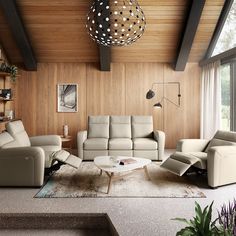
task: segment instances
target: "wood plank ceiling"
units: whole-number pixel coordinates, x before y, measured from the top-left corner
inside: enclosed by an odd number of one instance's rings
[[[99,61],[98,48],[96,44],[90,39],[86,32],[85,25],[87,11],[92,1],[84,0],[18,0],[17,3],[38,62],[95,62]],[[111,62],[168,62],[172,63],[176,59],[178,46],[184,27],[189,8],[190,0],[139,0],[138,2],[143,9],[147,19],[147,25],[146,30],[142,38],[132,45],[127,47],[112,48],[111,57]],[[203,58],[213,33],[225,0],[207,0],[203,12],[190,55],[189,62],[198,62]],[[12,63],[20,64],[23,61],[5,19],[0,9],[0,40]]]

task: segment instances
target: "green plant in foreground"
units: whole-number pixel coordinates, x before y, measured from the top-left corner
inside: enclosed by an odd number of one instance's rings
[[[216,220],[212,222],[212,208],[213,202],[208,206],[207,206],[202,210],[200,206],[196,201],[195,204],[195,212],[196,216],[192,219],[188,220],[183,218],[178,218],[172,219],[182,222],[187,223],[185,224],[189,225],[177,232],[176,236],[211,236],[220,235],[218,232],[216,225]]]
[[[225,203],[221,208],[221,209],[218,213],[219,228],[218,226],[218,228],[221,235],[228,236],[235,236],[236,234],[236,200],[234,199],[235,200],[231,203],[230,201],[227,206]]]

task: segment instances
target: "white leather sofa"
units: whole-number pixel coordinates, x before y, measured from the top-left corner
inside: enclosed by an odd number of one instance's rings
[[[60,136],[54,135],[41,136],[29,138],[27,134],[21,121],[9,122],[6,127],[7,132],[0,133],[0,186],[40,186],[43,184],[45,167],[51,167],[52,163],[52,152],[61,150],[61,140]]]
[[[153,131],[153,120],[152,116],[88,116],[88,131],[84,131],[78,132],[77,140],[78,150],[78,155],[81,159],[88,160],[93,160],[96,156],[107,155],[115,155],[130,156],[141,157],[156,160],[162,160],[164,154],[165,138],[165,134],[161,131]]]
[[[234,183],[236,182],[236,132],[221,131],[217,131],[215,135],[212,140],[196,139],[183,139],[178,142],[177,147],[177,152],[173,154],[163,162],[161,166],[171,172],[180,176],[181,176],[192,166],[203,170],[207,170],[208,181],[208,185],[214,188],[223,185]]]

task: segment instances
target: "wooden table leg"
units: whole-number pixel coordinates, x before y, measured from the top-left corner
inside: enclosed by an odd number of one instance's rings
[[[147,166],[145,166],[144,169],[146,176],[148,180],[152,180],[151,179],[148,172]]]
[[[112,180],[112,179],[114,175],[112,172],[109,177],[109,181],[107,193],[108,195],[111,188]]]

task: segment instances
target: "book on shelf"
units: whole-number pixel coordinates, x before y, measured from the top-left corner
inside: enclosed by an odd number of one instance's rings
[[[121,159],[120,161],[120,165],[124,165],[133,164],[137,162],[135,159],[131,158],[124,158],[126,159]]]

